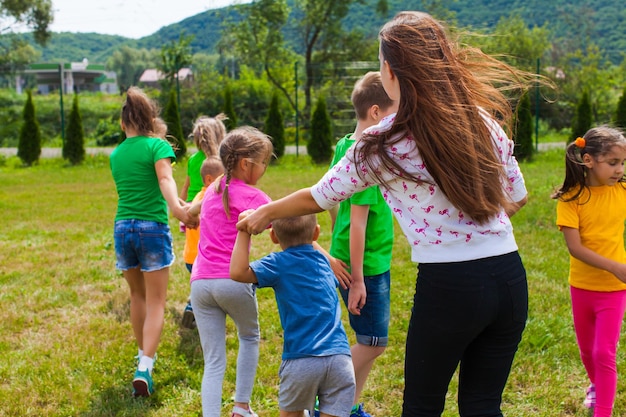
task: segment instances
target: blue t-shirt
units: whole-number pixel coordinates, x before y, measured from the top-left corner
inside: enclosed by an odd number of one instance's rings
[[[273,287],[284,334],[283,360],[320,356],[327,356],[341,354],[350,355],[350,346],[341,319],[341,311],[337,291],[337,280],[326,258],[310,244],[287,248],[281,252],[275,252],[249,264],[257,278],[259,288]]]

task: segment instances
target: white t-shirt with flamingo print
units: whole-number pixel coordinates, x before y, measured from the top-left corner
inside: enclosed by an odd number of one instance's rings
[[[459,262],[506,254],[518,250],[511,223],[504,210],[484,224],[478,224],[451,204],[427,171],[415,144],[412,140],[405,138],[386,150],[404,170],[425,180],[419,184],[388,172],[381,172],[381,176],[388,182],[388,186],[379,185],[381,192],[407,238],[412,250],[412,261],[422,263]],[[311,190],[312,196],[321,208],[328,209],[357,192],[376,184],[374,177],[363,163],[351,161],[353,152],[349,151]],[[497,152],[506,171],[508,182],[503,185],[513,202],[522,200],[527,194],[523,177],[513,153],[513,143],[495,121],[485,117],[485,122],[489,128]],[[365,131],[372,133],[389,130],[396,115],[389,115],[378,124]]]

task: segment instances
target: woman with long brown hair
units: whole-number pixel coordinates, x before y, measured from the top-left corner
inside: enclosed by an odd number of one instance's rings
[[[379,59],[383,85],[390,98],[399,102],[398,112],[365,132],[360,142],[315,185],[261,207],[240,223],[238,229],[259,234],[273,219],[325,210],[365,188],[377,184],[411,245],[412,260],[419,264],[416,289],[406,345],[403,416],[441,416],[449,383],[460,363],[458,402],[460,416],[501,416],[501,396],[527,319],[528,293],[525,269],[518,253],[510,218],[527,200],[524,180],[513,154],[513,144],[501,127],[511,120],[511,109],[502,89],[526,86],[533,76],[514,69],[474,48],[462,47],[450,39],[444,27],[427,13],[401,12],[381,29]]]

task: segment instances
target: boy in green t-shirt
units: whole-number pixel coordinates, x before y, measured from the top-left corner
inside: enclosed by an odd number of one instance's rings
[[[393,221],[392,214],[377,185],[355,194],[340,204],[338,210],[330,211],[333,229],[330,254],[335,258],[349,265],[351,280],[349,288],[340,287],[340,292],[349,311],[350,324],[356,334],[357,343],[351,348],[352,357],[356,380],[355,405],[352,410],[351,417],[371,417],[358,401],[368,375],[376,358],[383,353],[388,341],[388,330],[390,314],[390,271],[393,240]],[[383,87],[379,72],[368,72],[355,85],[351,98],[357,117],[357,124],[354,133],[347,135],[338,142],[331,167],[339,161],[361,136],[364,130],[379,123],[381,119],[396,112],[397,104],[388,97]]]

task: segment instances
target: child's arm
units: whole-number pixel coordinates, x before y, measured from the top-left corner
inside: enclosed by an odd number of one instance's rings
[[[360,309],[366,304],[366,290],[364,280],[363,266],[365,249],[366,229],[370,205],[356,205],[352,204],[350,218],[350,236],[349,240],[350,246],[350,262],[352,283],[351,284],[348,299],[348,310],[355,315],[360,315]]]
[[[157,175],[159,187],[162,194],[174,216],[191,228],[197,227],[198,221],[189,216],[185,206],[181,202],[177,194],[176,184],[173,178],[171,163],[170,158],[163,158],[155,162],[155,170]]]
[[[581,241],[579,231],[578,229],[567,227],[561,227],[568,249],[571,255],[579,260],[599,269],[605,270],[613,274],[621,281],[626,283],[626,265],[612,260],[603,256],[584,246]]]
[[[230,278],[235,281],[246,283],[257,283],[258,281],[254,272],[249,265],[249,251],[251,236],[250,234],[244,231],[238,231],[234,247],[232,252],[229,270]],[[242,221],[247,215],[247,211],[240,214],[238,221]]]

